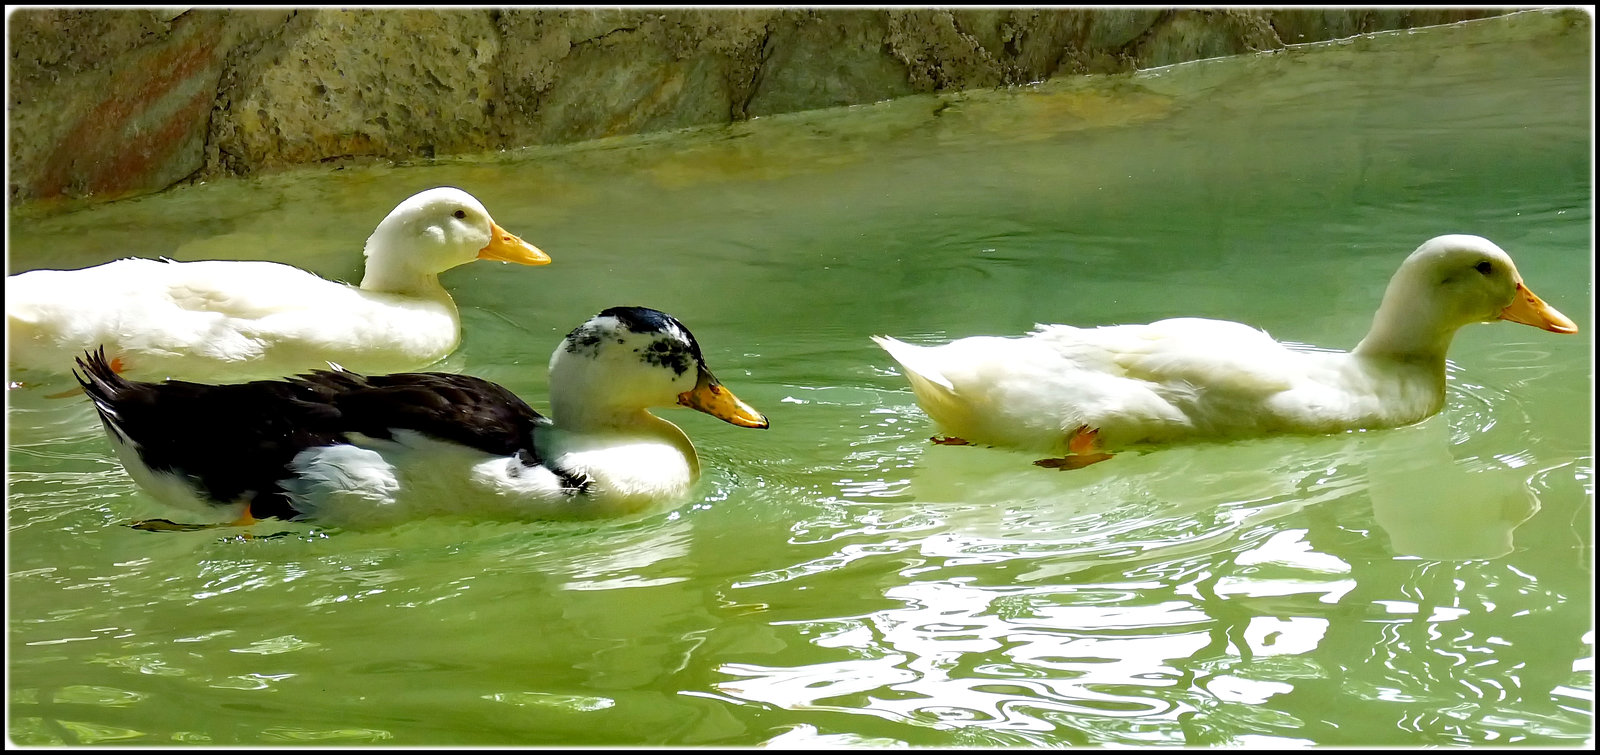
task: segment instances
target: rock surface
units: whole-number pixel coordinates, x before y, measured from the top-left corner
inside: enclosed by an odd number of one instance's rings
[[[8,12],[10,192],[12,202],[98,201],[154,192],[183,181],[249,174],[293,165],[354,160],[411,160],[737,121],[766,115],[877,101],[909,94],[1023,84],[1067,75],[1119,72],[1385,30],[1468,20],[1505,13],[1497,9],[967,9],[625,8],[611,9],[60,9],[23,7]]]

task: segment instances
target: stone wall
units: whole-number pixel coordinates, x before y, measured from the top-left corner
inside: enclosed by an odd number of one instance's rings
[[[1495,9],[1210,10],[1114,9],[536,9],[97,9],[19,8],[6,17],[11,72],[8,108],[10,199],[25,203],[112,199],[157,191],[184,181],[246,174],[296,165],[370,159],[403,161],[727,122],[765,115],[882,100],[914,93],[1022,84],[1066,75],[1118,72],[1385,30],[1454,22],[1504,13]]]

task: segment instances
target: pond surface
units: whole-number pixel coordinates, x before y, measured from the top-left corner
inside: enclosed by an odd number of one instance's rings
[[[724,383],[771,418],[768,432],[741,430],[689,411],[664,411],[697,442],[706,471],[692,499],[622,520],[572,524],[428,520],[364,532],[276,522],[250,540],[213,532],[145,533],[124,525],[173,512],[138,490],[118,465],[86,400],[44,398],[71,380],[8,391],[8,734],[14,744],[421,745],[1589,745],[1593,737],[1593,377],[1591,29],[1555,14],[1526,15],[1144,72],[776,117],[724,127],[415,165],[310,171],[191,187],[57,216],[10,218],[10,271],[95,264],[124,256],[270,258],[355,281],[366,234],[404,196],[443,183],[473,191],[503,225],[553,256],[542,269],[473,263],[443,276],[464,311],[463,347],[438,367],[498,380],[544,410],[548,354],[570,328],[609,305],[656,306],[686,322]],[[930,445],[933,428],[872,333],[925,343],[976,334],[1022,334],[1038,321],[1098,325],[1191,315],[1248,321],[1287,341],[1348,349],[1364,334],[1391,272],[1421,241],[1446,232],[1484,235],[1511,252],[1532,289],[1579,324],[1576,337],[1501,322],[1465,328],[1453,343],[1446,410],[1419,425],[1383,431],[1184,446],[1131,454],[1072,473],[1039,469],[1024,452]]]

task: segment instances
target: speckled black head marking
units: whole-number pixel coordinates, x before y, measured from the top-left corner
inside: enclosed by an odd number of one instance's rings
[[[592,358],[597,355],[603,336],[600,328],[592,323],[586,323],[572,330],[565,338],[565,350],[571,354]]]
[[[694,364],[689,345],[675,339],[673,340],[656,340],[642,350],[641,356],[645,362],[653,366],[664,367],[672,369],[676,375],[681,375],[688,370]]]
[[[671,316],[657,310],[643,307],[612,307],[599,313],[596,318],[612,317],[629,332],[658,335],[658,339],[639,350],[642,360],[651,365],[668,368],[680,375],[704,361],[700,348],[694,337],[682,323]],[[592,357],[596,355],[605,336],[604,330],[591,320],[575,329],[567,336],[565,349],[568,353]]]

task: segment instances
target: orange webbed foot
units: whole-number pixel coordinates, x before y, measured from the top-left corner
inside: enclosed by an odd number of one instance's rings
[[[1080,426],[1068,436],[1067,443],[1069,454],[1063,457],[1040,459],[1032,463],[1038,466],[1060,470],[1079,469],[1112,458],[1112,454],[1097,451],[1099,429]]]
[[[188,523],[178,523],[165,519],[150,519],[137,521],[127,525],[133,529],[152,532],[193,531],[206,529],[247,527],[263,521],[254,517],[247,507],[235,521],[198,524]],[[249,533],[243,533],[242,538],[250,539]]]
[[[1033,462],[1033,465],[1061,470],[1079,469],[1112,458],[1112,454],[1101,453],[1083,455],[1073,454],[1060,457],[1040,459]]]
[[[200,524],[178,523],[165,519],[147,519],[137,521],[127,525],[132,529],[151,532],[192,531],[220,526],[216,524]]]
[[[1097,453],[1098,436],[1099,432],[1098,428],[1090,428],[1081,424],[1068,438],[1067,446],[1070,452],[1074,454],[1088,454]]]

